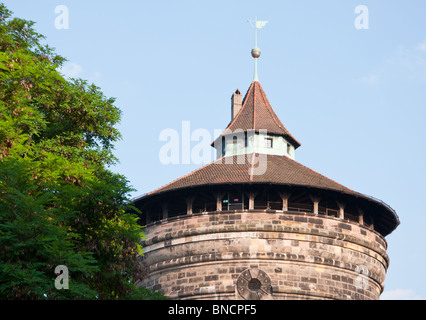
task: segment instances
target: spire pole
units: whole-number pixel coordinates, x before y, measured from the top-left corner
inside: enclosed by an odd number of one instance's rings
[[[258,76],[257,63],[257,58],[255,58],[254,65],[254,74],[253,81],[255,81],[259,82]]]
[[[251,50],[251,54],[254,59],[255,59],[254,64],[254,76],[253,81],[259,81],[258,76],[257,60],[259,57],[261,53],[260,49],[257,46],[257,30],[263,28],[266,24],[269,21],[258,21],[256,17],[255,20],[248,20],[248,21],[255,30],[255,47]]]

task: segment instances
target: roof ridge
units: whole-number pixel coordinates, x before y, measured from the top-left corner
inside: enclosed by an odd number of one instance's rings
[[[261,89],[261,94],[267,108],[267,109],[275,123],[277,124],[277,126],[283,130],[285,134],[289,136],[300,146],[300,142],[297,141],[288,130],[284,125],[275,112],[272,107],[267,97],[265,92],[264,92],[263,88],[259,82],[259,85]]]
[[[256,82],[253,82],[254,86],[253,93],[253,120],[252,125],[253,129],[256,129],[256,98]],[[258,81],[257,82],[258,84]]]
[[[260,92],[267,109],[272,118],[279,128],[280,127],[286,134],[288,133],[287,130],[281,122],[279,124],[277,121],[278,116],[274,113],[276,112],[271,112],[274,110],[271,110],[272,108],[260,83],[259,84],[260,88]],[[281,123],[281,126],[280,124]]]

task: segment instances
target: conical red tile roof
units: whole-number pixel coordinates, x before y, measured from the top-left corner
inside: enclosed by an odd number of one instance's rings
[[[284,135],[293,144],[296,149],[301,145],[290,133],[281,122],[271,106],[261,85],[258,81],[253,81],[244,98],[242,106],[240,110],[221,135],[225,135],[234,132],[238,129],[242,129],[243,131],[252,130],[258,131],[259,130],[267,130],[268,134]]]
[[[322,189],[327,189],[359,196],[360,194],[328,178],[285,156],[250,154],[244,156],[222,157],[162,187],[147,194],[152,195],[163,192],[173,190],[197,186],[223,184],[261,184],[265,183],[270,184],[312,187]],[[258,164],[265,165],[265,170],[259,170]],[[260,162],[265,161],[265,163]]]

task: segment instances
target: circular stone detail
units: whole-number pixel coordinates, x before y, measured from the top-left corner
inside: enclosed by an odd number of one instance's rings
[[[262,285],[259,279],[255,278],[253,278],[248,282],[248,286],[249,290],[253,291],[257,291],[260,290]]]
[[[241,297],[247,300],[260,300],[267,297],[271,295],[272,288],[271,285],[271,281],[268,275],[263,271],[259,269],[253,268],[251,269],[247,269],[241,273],[238,279],[236,284],[237,290]]]

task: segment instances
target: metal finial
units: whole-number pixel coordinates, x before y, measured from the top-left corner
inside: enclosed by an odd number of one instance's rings
[[[255,47],[251,50],[251,54],[252,56],[255,60],[255,64],[254,77],[253,81],[259,81],[258,79],[257,64],[257,60],[260,56],[261,52],[259,48],[257,46],[257,29],[260,29],[264,27],[268,21],[258,21],[256,17],[255,20],[248,20],[248,21],[255,30]]]

